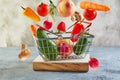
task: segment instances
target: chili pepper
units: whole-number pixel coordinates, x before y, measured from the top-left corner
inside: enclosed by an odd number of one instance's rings
[[[37,22],[41,21],[40,20],[40,17],[29,7],[24,8],[24,7],[21,6],[21,7],[23,10],[23,15]]]

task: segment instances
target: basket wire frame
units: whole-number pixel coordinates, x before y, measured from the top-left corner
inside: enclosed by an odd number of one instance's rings
[[[56,48],[54,47],[59,48],[56,44],[56,46],[49,46],[49,44],[47,40],[50,40],[54,42],[59,39],[58,37],[50,38],[38,38],[40,39],[35,38],[36,45],[40,56],[46,61],[53,61],[57,60],[55,61],[62,60],[77,59],[83,59],[86,55],[87,54],[89,53],[89,49],[92,44],[92,43],[94,36],[93,35],[89,35],[85,36],[81,36],[78,38],[83,40],[81,41],[82,45],[77,45],[77,47],[75,51],[73,50],[72,49],[72,54],[68,56],[64,56],[64,55],[61,56],[57,55],[61,53],[58,51],[58,54],[55,54],[57,52],[54,53],[54,48]],[[83,46],[87,46],[86,47],[83,53],[78,55],[74,54],[77,52],[79,53],[81,49]],[[69,39],[68,45],[69,44],[70,46],[70,38],[72,37],[63,37],[64,40]],[[83,44],[83,42],[85,41],[82,41],[86,38],[88,41],[88,43],[87,44]],[[73,49],[74,47],[77,43],[78,42],[73,42]],[[41,44],[42,46],[39,45],[39,41],[41,41]],[[53,54],[55,55],[52,55],[52,57],[49,55],[52,54]],[[50,60],[50,57],[52,58],[54,59]],[[43,44],[46,42],[46,45]],[[56,58],[56,59],[53,58],[57,57]],[[42,48],[42,52],[41,50]],[[53,53],[50,53],[51,52]]]

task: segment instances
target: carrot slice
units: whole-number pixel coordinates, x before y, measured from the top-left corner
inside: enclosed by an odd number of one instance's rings
[[[83,1],[81,2],[80,3],[80,8],[85,9],[91,9],[101,11],[109,11],[110,9],[108,6],[100,4],[98,4],[94,2],[87,1]]]
[[[37,28],[33,25],[31,25],[30,28],[30,30],[33,36],[36,37]]]

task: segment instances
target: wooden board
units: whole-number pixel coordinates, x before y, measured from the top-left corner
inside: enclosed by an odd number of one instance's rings
[[[78,72],[88,72],[89,70],[88,62],[90,57],[88,53],[84,59],[67,60],[57,61],[49,61],[45,62],[39,55],[32,63],[33,67],[33,70],[38,71],[63,71]]]

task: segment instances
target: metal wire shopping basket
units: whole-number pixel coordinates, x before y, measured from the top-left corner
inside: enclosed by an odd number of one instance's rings
[[[39,53],[42,58],[46,61],[62,60],[73,59],[78,59],[78,58],[80,59],[85,57],[86,55],[87,54],[88,54],[90,46],[91,46],[93,38],[94,38],[94,36],[89,34],[90,35],[80,36],[77,42],[73,42],[70,40],[71,36],[70,38],[67,34],[67,36],[63,36],[62,39],[60,39],[57,37],[43,38],[35,39]],[[67,43],[67,45],[62,47],[62,49],[60,44],[59,44],[60,42]],[[53,34],[49,34],[50,36]],[[64,45],[63,43],[62,45]]]

